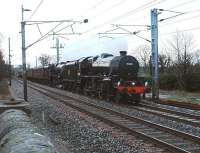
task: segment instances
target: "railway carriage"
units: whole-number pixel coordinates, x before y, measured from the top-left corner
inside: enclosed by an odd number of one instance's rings
[[[29,69],[27,72],[27,78],[30,80],[35,81],[41,83],[47,83],[49,78],[49,68],[47,67],[43,67],[45,68],[37,68]]]

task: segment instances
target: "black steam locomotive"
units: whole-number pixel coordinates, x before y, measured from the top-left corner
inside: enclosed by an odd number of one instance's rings
[[[64,89],[87,95],[98,97],[101,99],[113,99],[118,102],[127,101],[132,101],[137,103],[140,101],[141,95],[145,93],[145,85],[138,78],[139,63],[136,58],[132,56],[126,55],[126,51],[121,51],[119,56],[113,56],[112,54],[104,53],[99,56],[91,57],[86,57],[73,61],[69,61],[60,64],[56,66],[53,65],[48,67],[49,70],[45,69],[45,77],[49,82],[51,84],[57,85],[61,85]],[[29,78],[34,77],[28,75]]]

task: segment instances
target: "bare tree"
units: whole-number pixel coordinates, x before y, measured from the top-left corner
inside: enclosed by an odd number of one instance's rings
[[[3,54],[1,49],[0,52],[0,64],[5,64],[5,61],[3,59]]]
[[[159,54],[158,57],[159,69],[161,73],[165,73],[167,69],[169,69],[170,66],[172,61],[170,56],[168,55],[163,54]]]
[[[172,51],[174,51],[176,58],[174,62],[174,71],[178,81],[179,87],[182,89],[186,89],[187,87],[187,80],[190,76],[193,71],[192,64],[193,58],[192,53],[194,49],[194,40],[192,35],[185,33],[181,33],[177,32],[177,34],[173,37],[172,41],[169,41],[169,44]]]
[[[195,64],[200,64],[200,49],[198,49],[194,54],[194,60]]]
[[[46,66],[48,66],[50,64],[51,58],[50,56],[46,54],[42,54],[39,58],[39,60],[43,68]]]
[[[139,52],[141,61],[142,61],[144,67],[144,71],[145,73],[148,72],[149,66],[149,62],[151,53],[151,49],[150,46],[145,44],[146,45],[141,45],[137,47],[136,51]]]
[[[195,58],[193,58],[194,64],[194,70],[196,73],[200,73],[200,50],[199,49],[194,53],[193,57]]]
[[[30,69],[31,67],[30,63],[27,64],[27,69]]]
[[[0,51],[0,79],[1,79],[6,76],[6,71],[7,73],[6,68],[5,61],[3,60],[3,56],[1,48]]]

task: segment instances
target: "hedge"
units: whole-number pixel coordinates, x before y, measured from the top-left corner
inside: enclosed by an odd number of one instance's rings
[[[159,76],[159,87],[162,89],[167,90],[171,90],[178,89],[178,84],[176,76],[173,74],[163,74]]]
[[[167,73],[165,74],[159,74],[159,88],[165,90],[175,90],[177,89],[182,90],[179,85],[178,82],[179,81],[174,73]],[[187,75],[189,76],[184,77],[185,85],[185,90],[188,91],[192,91],[192,92],[196,91],[200,91],[200,73],[195,73],[191,74]],[[151,77],[145,77],[144,79],[149,81],[150,83],[151,81]]]

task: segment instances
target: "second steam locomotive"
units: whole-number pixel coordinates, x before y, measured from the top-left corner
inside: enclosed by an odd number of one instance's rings
[[[126,51],[120,51],[120,56],[113,56],[112,54],[104,53],[99,56],[91,57],[93,56],[86,57],[73,61],[69,61],[55,65],[51,65],[48,67],[40,69],[30,69],[27,74],[28,78],[34,80],[38,80],[36,79],[42,80],[48,82],[52,85],[58,86],[59,85],[66,90],[73,91],[87,95],[98,97],[101,99],[112,99],[118,102],[129,101],[139,103],[142,95],[146,93],[146,88],[145,83],[141,81],[138,77],[139,63],[135,57],[127,55]]]

